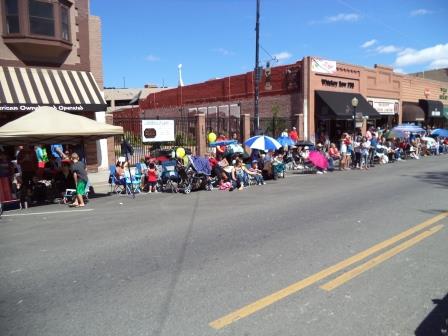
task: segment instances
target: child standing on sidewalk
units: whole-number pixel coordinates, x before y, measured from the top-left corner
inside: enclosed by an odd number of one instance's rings
[[[158,173],[156,168],[154,162],[151,162],[147,171],[147,179],[149,186],[148,193],[155,192],[157,192],[157,188],[156,188],[158,177]]]

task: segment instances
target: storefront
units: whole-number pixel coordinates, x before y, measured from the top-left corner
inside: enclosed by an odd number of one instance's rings
[[[424,124],[426,116],[424,110],[420,107],[418,103],[412,102],[403,102],[402,109],[402,121],[405,123],[410,123],[417,124],[422,126]]]
[[[0,112],[5,112],[12,113],[16,112],[25,113],[33,111],[39,106],[51,106],[61,111],[82,114],[91,112],[104,111],[107,106],[91,73],[80,71],[54,70],[39,68],[28,68],[0,67]]]
[[[394,99],[376,98],[372,97],[368,97],[367,100],[369,103],[381,116],[377,121],[377,126],[384,128],[390,128],[398,124],[399,120],[399,100]]]
[[[432,128],[443,128],[445,119],[443,114],[444,108],[442,102],[434,100],[420,99],[419,101],[419,105],[425,113],[425,124]]]
[[[60,111],[81,115],[95,120],[95,113],[106,109],[106,104],[95,80],[90,72],[39,68],[8,67],[2,66],[0,70],[0,105],[1,125],[5,124],[35,110],[38,106],[50,106]],[[96,170],[97,162],[97,146],[95,141],[85,142],[85,154],[89,169]]]
[[[337,141],[345,131],[349,131],[353,132],[355,126],[354,119],[356,119],[356,129],[362,129],[367,123],[374,124],[381,116],[369,103],[361,94],[354,93],[323,91],[315,91],[316,115],[316,121],[318,138],[323,133],[327,134],[331,141]],[[352,100],[356,98],[357,102],[357,107],[352,106]]]
[[[310,57],[303,59],[309,74],[305,74],[304,96],[305,94],[304,104],[309,104],[303,109],[310,112],[309,128],[310,132],[309,139],[313,140],[325,133],[334,141],[338,140],[343,132],[353,133],[355,109],[352,105],[352,99],[356,98],[358,102],[356,109],[356,127],[364,132],[369,126],[385,126],[399,123],[400,97],[400,75],[396,75],[391,68],[380,66],[370,69],[354,65]],[[307,98],[307,85],[309,89],[309,94]],[[307,76],[309,76],[309,80],[307,84]]]

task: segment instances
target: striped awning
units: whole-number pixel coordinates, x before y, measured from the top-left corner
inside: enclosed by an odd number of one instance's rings
[[[0,67],[0,112],[24,112],[31,111],[40,106],[51,106],[59,110],[69,112],[80,112],[87,111],[92,112],[101,111],[105,111],[106,105],[95,80],[90,72],[36,68],[8,67]]]

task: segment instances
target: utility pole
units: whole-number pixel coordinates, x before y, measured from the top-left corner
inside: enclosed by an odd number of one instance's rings
[[[259,110],[259,87],[261,74],[259,66],[259,34],[260,4],[260,0],[256,0],[256,29],[255,27],[256,35],[256,44],[255,63],[254,74],[255,78],[254,99],[254,115],[255,119],[254,128],[254,132],[258,135],[260,129]]]

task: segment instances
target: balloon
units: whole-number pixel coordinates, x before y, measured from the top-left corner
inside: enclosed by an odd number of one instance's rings
[[[179,158],[183,158],[185,155],[186,154],[184,148],[180,147],[176,149],[176,156]]]
[[[208,134],[208,139],[210,143],[213,142],[215,142],[217,138],[217,135],[214,133],[212,132]]]

